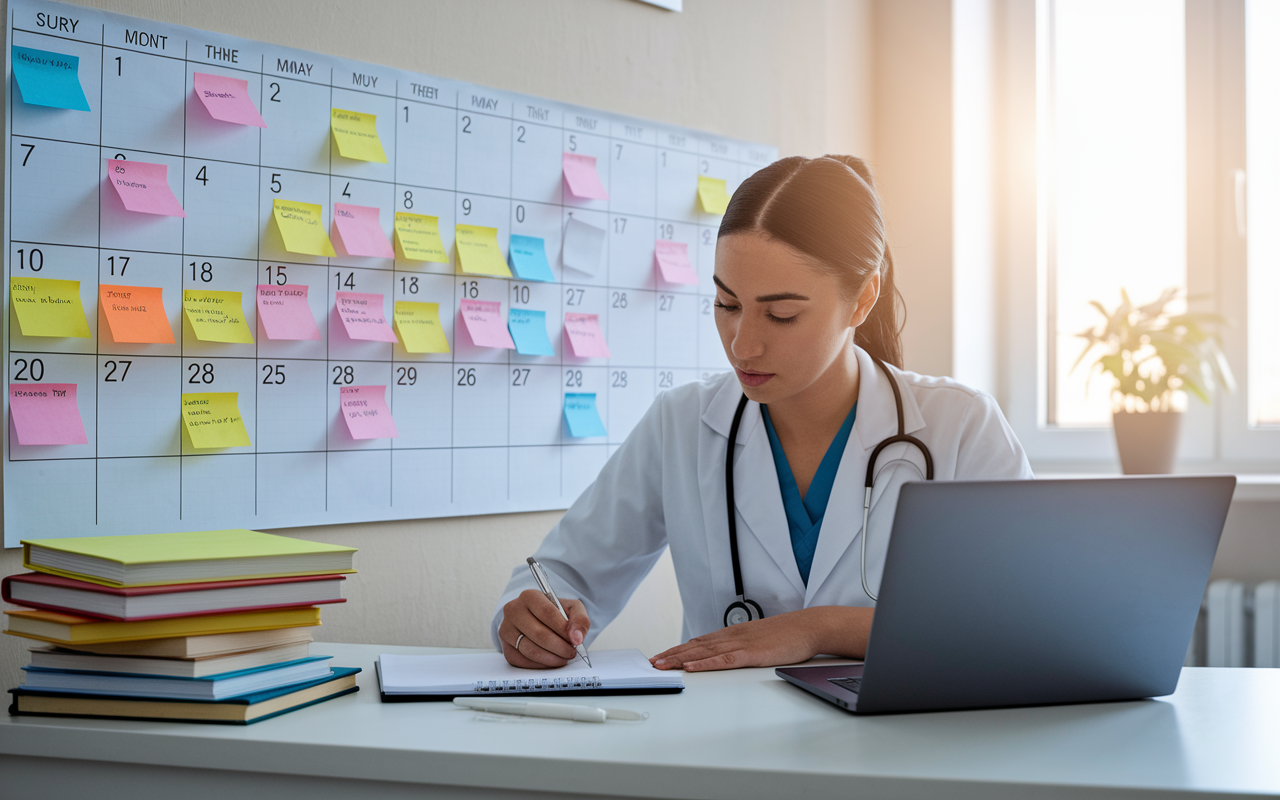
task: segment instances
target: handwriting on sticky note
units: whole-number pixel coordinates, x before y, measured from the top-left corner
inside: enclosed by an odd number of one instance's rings
[[[340,400],[341,412],[352,439],[363,440],[381,438],[397,438],[398,431],[385,400],[386,386],[343,386],[340,390]]]
[[[565,152],[562,161],[564,179],[571,193],[578,198],[608,200],[609,195],[600,178],[597,169],[597,159],[592,156]]]
[[[186,214],[169,186],[166,165],[114,159],[108,159],[108,178],[126,209],[133,212],[186,218]]]
[[[726,211],[730,198],[726,188],[725,180],[700,175],[698,179],[698,198],[703,211],[707,213],[721,215]]]
[[[546,282],[551,282],[555,280],[547,257],[544,238],[512,234],[509,241],[509,256],[511,264],[517,276],[524,280]]]
[[[662,277],[668,283],[679,284],[696,285],[699,281],[697,273],[689,260],[687,244],[679,242],[658,239],[655,246],[655,259]]]
[[[392,342],[398,341],[388,322],[384,310],[384,295],[375,293],[337,292],[335,309],[349,338],[354,340]]]
[[[72,280],[15,277],[11,279],[10,288],[11,306],[18,318],[20,328],[24,336],[32,336],[66,338],[89,338],[91,334],[80,296],[80,282]]]
[[[513,308],[509,310],[508,328],[518,353],[524,355],[547,356],[555,355],[554,348],[548,336],[546,328],[546,316],[545,311],[519,308]]]
[[[607,431],[597,409],[595,393],[565,393],[564,415],[569,428],[570,437],[579,438],[607,435]]]
[[[599,325],[598,314],[569,313],[565,315],[564,331],[569,340],[574,356],[581,358],[610,358],[610,352]]]
[[[515,347],[507,328],[502,319],[500,302],[473,300],[462,300],[460,309],[460,313],[473,344],[480,347],[487,347],[511,349]]]
[[[463,272],[510,278],[511,274],[502,255],[500,246],[497,239],[497,229],[492,227],[458,224],[455,229],[455,242],[458,252],[459,262]]]
[[[118,343],[174,343],[175,339],[163,304],[161,287],[123,286],[99,284],[99,304],[107,323],[113,340]]]
[[[395,254],[380,224],[378,208],[335,203],[333,216],[336,239],[346,255],[381,258],[394,258]]]
[[[606,236],[605,230],[580,220],[575,217],[570,217],[566,226],[563,247],[563,264],[587,275],[594,275],[598,271]]]
[[[331,130],[341,156],[345,158],[372,162],[389,163],[379,138],[376,126],[376,115],[333,108],[331,112]]]
[[[242,293],[233,291],[197,290],[184,290],[183,297],[184,312],[197,339],[203,341],[253,344],[253,338],[242,309]]]
[[[78,57],[74,56],[14,45],[12,49],[12,61],[13,73],[20,89],[23,101],[28,104],[61,109],[91,111],[78,77]]]
[[[449,353],[449,346],[439,318],[438,303],[407,301],[396,301],[393,314],[395,328],[406,351],[410,353]]]
[[[441,263],[448,263],[449,257],[440,237],[438,226],[438,217],[414,214],[398,211],[395,216],[396,241],[399,246],[401,257],[407,260]]]
[[[258,285],[256,293],[259,320],[267,337],[273,340],[319,340],[321,337],[308,301],[308,285]]]
[[[182,398],[182,419],[193,448],[203,449],[250,446],[251,442],[238,408],[238,392],[233,392],[219,393],[183,393]]]
[[[262,128],[267,127],[251,98],[248,89],[248,81],[225,76],[196,72],[193,77],[194,91],[211,117],[220,121]]]
[[[46,384],[10,384],[9,401],[14,430],[19,444],[25,446],[87,444],[87,439],[77,402],[77,384],[50,383]]]
[[[286,250],[290,252],[317,256],[332,257],[336,255],[323,224],[323,210],[321,205],[278,199],[273,200],[273,217]]]

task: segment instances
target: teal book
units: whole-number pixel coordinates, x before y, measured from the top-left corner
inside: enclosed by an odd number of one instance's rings
[[[222,700],[328,677],[332,673],[327,662],[332,656],[312,656],[307,658],[199,678],[81,671],[25,666],[24,688],[75,694],[110,695],[128,697],[149,697],[179,700]]]

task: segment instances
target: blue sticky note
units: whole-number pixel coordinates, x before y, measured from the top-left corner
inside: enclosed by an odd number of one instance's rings
[[[581,438],[599,436],[606,436],[607,432],[597,410],[595,393],[566,393],[564,409],[565,418],[568,424],[570,435],[575,438]]]
[[[549,356],[556,355],[547,333],[544,311],[515,308],[510,308],[508,320],[508,327],[518,353],[524,355]]]
[[[25,103],[55,108],[90,111],[78,74],[78,57],[30,48],[14,46],[12,50],[12,67]]]
[[[533,281],[550,282],[555,280],[546,255],[544,239],[536,237],[512,234],[509,243],[509,256],[512,269],[520,279]]]

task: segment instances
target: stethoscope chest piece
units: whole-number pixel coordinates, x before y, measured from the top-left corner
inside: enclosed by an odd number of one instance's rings
[[[724,620],[724,626],[727,627],[761,619],[765,616],[759,604],[752,600],[744,598],[730,604],[725,611]]]

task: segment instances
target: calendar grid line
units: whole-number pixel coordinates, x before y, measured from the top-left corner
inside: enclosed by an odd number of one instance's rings
[[[95,527],[99,522],[100,494],[98,469],[94,469],[94,521]],[[101,201],[99,201],[97,249],[96,259],[100,274],[102,213]],[[95,349],[94,373],[95,389],[97,384],[97,366],[101,348],[101,329],[99,335],[94,337]],[[100,411],[99,404],[94,402],[94,421],[96,434],[100,420]],[[99,106],[101,106],[105,92],[103,82],[99,83]],[[100,69],[105,74],[105,51],[103,49],[100,60]],[[98,456],[98,439],[95,435],[94,448],[95,460]],[[99,148],[102,132],[102,126],[101,115],[99,115]],[[105,44],[105,23],[101,30],[101,38]]]
[[[255,395],[255,410],[254,421],[255,431],[253,441],[261,441],[258,425],[260,417],[256,410],[261,406],[259,385],[256,379],[257,370],[255,369],[254,391]],[[258,219],[262,219],[262,169],[255,170],[257,180],[256,201]],[[255,471],[254,494],[255,515],[258,511],[260,483],[257,479],[258,451],[255,447]],[[255,281],[257,274],[257,268],[261,263],[261,233],[255,239]],[[255,355],[260,355],[260,348],[258,342],[262,334],[262,326],[259,315],[254,315],[258,321],[255,339]],[[265,54],[260,59],[259,86],[259,98],[263,93],[265,78],[261,71],[265,68]],[[257,141],[258,161],[261,162],[262,152],[262,135],[260,130],[256,135]],[[254,303],[256,305],[256,287]]]

